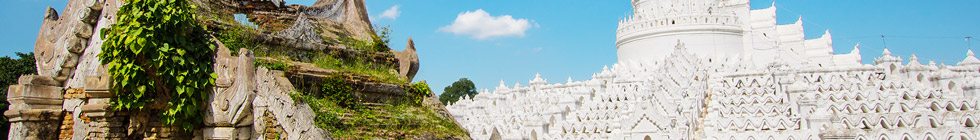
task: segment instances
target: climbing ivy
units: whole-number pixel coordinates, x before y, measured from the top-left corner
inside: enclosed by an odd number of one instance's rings
[[[206,33],[206,27],[195,20],[195,16],[192,12],[195,7],[184,0],[125,0],[124,4],[117,13],[117,22],[109,27],[101,30],[102,39],[106,40],[99,55],[103,64],[107,65],[109,74],[113,80],[110,90],[116,95],[111,102],[115,110],[143,110],[152,107],[161,107],[162,111],[163,123],[167,125],[175,125],[187,130],[192,130],[198,127],[202,122],[203,115],[201,110],[216,76],[212,67],[214,62],[213,55],[215,47],[210,41]]]

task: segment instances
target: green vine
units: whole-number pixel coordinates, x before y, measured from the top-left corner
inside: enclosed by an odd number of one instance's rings
[[[426,96],[431,95],[431,90],[427,84],[428,83],[422,82],[418,82],[410,84],[407,88],[406,88],[409,93],[411,93],[411,100],[416,104],[420,105],[423,101]]]
[[[204,101],[213,85],[216,76],[212,67],[214,62],[213,55],[215,47],[209,40],[206,31],[206,27],[197,22],[195,16],[192,12],[195,7],[185,0],[125,0],[124,4],[116,14],[118,22],[105,29],[101,30],[102,39],[106,40],[99,55],[102,63],[107,65],[109,74],[113,80],[110,89],[117,96],[110,101],[115,110],[126,110],[163,109],[161,116],[165,125],[178,126],[186,130],[192,130],[202,125],[203,111]]]

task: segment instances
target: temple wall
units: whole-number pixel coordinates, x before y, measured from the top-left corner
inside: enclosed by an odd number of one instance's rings
[[[697,57],[684,48],[685,44],[679,44],[665,61],[619,63],[596,74],[589,80],[550,84],[539,76],[530,80],[531,86],[500,86],[493,92],[485,90],[472,99],[464,99],[447,107],[475,139],[497,136],[504,139],[637,139],[762,139],[980,139],[977,118],[980,113],[980,96],[976,95],[980,82],[980,62],[970,51],[966,59],[955,66],[918,63],[915,57],[910,58],[910,63],[903,65],[903,60],[886,52],[871,65],[820,66],[782,63],[774,63],[761,68],[722,66],[711,64],[731,62],[707,62],[708,58]]]
[[[695,54],[701,56],[741,56],[742,52],[741,44],[742,38],[740,31],[736,26],[731,26],[719,27],[707,25],[689,25],[669,28],[660,28],[663,30],[648,30],[640,31],[624,37],[617,41],[617,54],[619,61],[648,59],[653,60],[661,60],[666,58],[672,50],[674,45],[679,42],[685,42],[690,50]]]

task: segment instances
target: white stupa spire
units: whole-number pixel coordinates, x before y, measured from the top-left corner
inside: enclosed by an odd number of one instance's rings
[[[980,65],[980,59],[976,58],[974,53],[972,50],[968,50],[967,53],[967,57],[962,61],[956,64],[959,66],[975,66]]]

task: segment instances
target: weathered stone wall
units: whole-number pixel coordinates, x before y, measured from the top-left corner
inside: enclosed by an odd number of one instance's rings
[[[178,128],[162,125],[158,115],[162,107],[154,106],[142,111],[114,111],[109,103],[114,94],[108,91],[110,80],[106,69],[97,56],[101,50],[102,43],[100,31],[115,22],[115,13],[122,4],[121,0],[71,0],[61,15],[51,7],[47,9],[35,46],[38,74],[22,76],[16,85],[10,86],[8,96],[11,106],[4,114],[9,117],[12,124],[8,139],[298,139],[332,139],[329,133],[313,125],[315,115],[306,103],[294,100],[288,95],[297,92],[284,73],[254,66],[255,58],[249,50],[243,49],[234,55],[218,41],[215,68],[217,74],[216,85],[205,106],[205,124],[201,129],[190,132],[183,131]],[[284,7],[281,1],[268,1],[260,0],[251,2],[261,3],[273,2],[265,8],[293,8],[295,13],[318,19],[311,23],[293,24],[292,28],[303,29],[299,26],[318,26],[322,24],[344,25],[336,29],[349,36],[366,40],[373,31],[362,0],[319,1],[311,7],[299,6]],[[413,47],[409,46],[411,53],[399,54],[414,70],[409,74],[403,72],[402,76],[412,77],[417,69],[418,61]],[[291,34],[318,33],[311,29],[295,31]],[[205,4],[212,2],[240,2],[236,0],[216,1],[204,0]],[[216,9],[213,7],[204,7],[201,9]],[[288,36],[289,32],[280,34]]]

